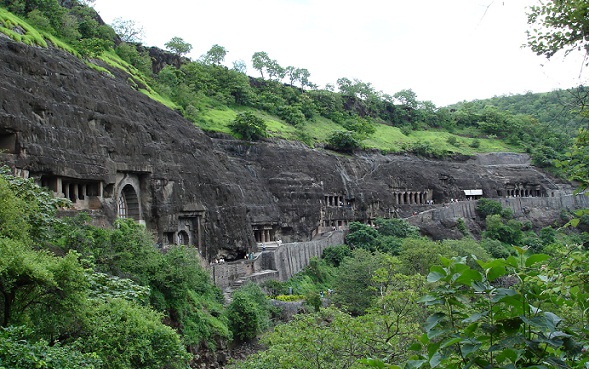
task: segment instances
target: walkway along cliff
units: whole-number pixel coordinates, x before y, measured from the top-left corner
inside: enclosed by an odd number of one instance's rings
[[[570,185],[532,167],[526,155],[499,153],[452,161],[427,159],[408,155],[383,155],[378,152],[363,152],[349,156],[335,155],[323,149],[312,149],[300,143],[274,140],[253,143],[240,141],[221,134],[206,134],[174,111],[154,101],[130,86],[121,71],[112,70],[114,77],[87,67],[82,61],[58,49],[31,47],[0,36],[0,161],[21,176],[34,178],[37,183],[72,201],[74,209],[88,211],[99,224],[111,224],[118,217],[133,218],[153,231],[161,248],[177,243],[194,245],[208,264],[220,259],[243,262],[252,253],[257,254],[250,275],[265,270],[275,270],[281,280],[299,270],[312,253],[319,252],[313,244],[321,235],[345,228],[351,220],[369,223],[378,217],[405,217],[430,210],[452,199],[517,196],[539,198],[556,198],[573,192]],[[237,279],[245,272],[214,267],[215,280],[224,285]],[[272,260],[266,260],[262,244],[278,246]],[[440,226],[423,230],[436,238],[448,232]],[[307,246],[297,248],[288,245],[297,242]],[[529,206],[544,206],[544,199]],[[341,235],[328,242],[341,243]]]

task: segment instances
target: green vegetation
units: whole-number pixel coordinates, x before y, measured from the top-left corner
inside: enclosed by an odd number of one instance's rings
[[[267,136],[267,126],[263,119],[256,116],[250,112],[239,113],[235,119],[229,126],[232,132],[242,139],[250,141],[254,141]]]
[[[288,281],[246,285],[232,296],[232,302],[224,308],[221,292],[213,286],[194,248],[178,246],[161,253],[144,227],[130,221],[118,221],[114,230],[92,227],[86,214],[60,220],[55,210],[69,205],[29,182],[1,171],[0,178],[0,368],[93,368],[97,369],[158,368],[187,368],[193,352],[233,340],[240,343],[260,336],[265,349],[232,366],[236,368],[368,368],[497,368],[587,368],[589,288],[585,277],[589,264],[586,248],[589,212],[580,210],[570,223],[577,229],[560,229],[562,223],[539,230],[516,220],[497,201],[480,200],[476,211],[484,220],[480,242],[472,238],[463,220],[456,225],[464,239],[434,241],[420,236],[416,228],[399,219],[376,219],[375,227],[352,222],[345,244],[325,249],[322,259],[312,258],[307,268]],[[339,78],[336,93],[333,88],[320,89],[311,82],[308,69],[280,65],[265,52],[255,52],[251,59],[261,78],[246,77],[242,63],[231,70],[221,65],[228,51],[216,44],[198,61],[185,60],[179,69],[169,65],[154,75],[145,50],[132,44],[137,35],[135,25],[121,22],[115,27],[127,43],[115,44],[114,30],[97,22],[95,10],[76,0],[66,9],[57,1],[0,1],[0,31],[19,42],[46,47],[53,44],[81,58],[90,67],[110,75],[123,71],[132,87],[176,110],[203,129],[232,133],[249,140],[271,137],[294,139],[344,152],[373,147],[385,152],[409,152],[429,158],[501,150],[528,152],[537,166],[557,165],[585,190],[589,185],[587,173],[589,139],[586,129],[581,131],[568,155],[563,154],[580,122],[566,117],[561,126],[549,125],[557,105],[549,94],[533,103],[528,93],[518,103],[506,103],[509,99],[463,103],[449,109],[418,100],[413,90],[402,90],[391,96],[375,90],[369,82]],[[560,48],[586,48],[586,14],[566,2],[551,2],[531,9],[530,22],[569,32],[531,34],[530,45],[535,52],[551,56]],[[264,292],[283,301],[306,301],[292,321],[272,327],[275,314]],[[177,36],[165,45],[179,57],[188,53],[192,46]],[[549,105],[548,111],[517,109],[516,105]],[[583,88],[573,90],[571,103],[582,96]]]
[[[218,340],[231,338],[219,290],[212,285],[208,274],[200,265],[200,259],[195,250],[187,247],[174,247],[164,254],[155,248],[153,239],[143,227],[131,221],[120,221],[114,229],[101,229],[89,225],[89,218],[84,214],[71,218],[60,219],[55,217],[56,210],[67,205],[30,181],[8,175],[3,169],[0,179],[0,270],[0,363],[18,368],[36,367],[57,368],[185,368],[190,356],[185,347],[214,347]],[[170,325],[163,324],[164,318]]]
[[[545,123],[536,110],[521,112],[495,109],[492,102],[463,103],[449,109],[437,107],[429,101],[419,101],[413,90],[403,90],[391,95],[375,90],[370,83],[341,77],[331,86],[321,89],[310,81],[311,74],[307,69],[290,66],[283,67],[263,51],[252,54],[252,63],[262,78],[247,77],[243,61],[234,63],[233,69],[222,66],[228,51],[217,43],[196,62],[181,57],[190,52],[192,46],[180,37],[173,37],[165,46],[183,61],[179,70],[169,65],[154,75],[151,60],[145,48],[134,43],[142,38],[142,28],[133,22],[117,19],[112,26],[100,25],[95,11],[84,3],[75,0],[70,8],[65,8],[56,0],[41,3],[22,1],[5,1],[0,4],[0,31],[19,41],[46,47],[47,41],[84,59],[89,67],[111,76],[115,75],[113,68],[127,72],[129,85],[170,108],[178,110],[188,119],[205,130],[232,133],[244,139],[253,139],[249,135],[238,132],[234,123],[238,115],[247,113],[265,119],[267,136],[255,133],[255,139],[270,137],[299,140],[311,146],[318,145],[346,153],[365,148],[375,148],[384,153],[406,152],[426,157],[441,158],[456,155],[471,155],[478,152],[507,151],[530,153],[536,165],[547,167],[564,158],[564,148],[569,147],[570,135],[558,134],[563,129]],[[16,26],[25,32],[15,32]],[[119,36],[122,42],[115,38],[115,31]]]

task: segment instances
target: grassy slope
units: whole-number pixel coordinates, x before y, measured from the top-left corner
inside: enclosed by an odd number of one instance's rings
[[[522,149],[496,139],[479,139],[480,145],[477,149],[469,146],[475,139],[466,135],[454,134],[444,131],[431,130],[423,131],[413,131],[407,136],[403,134],[399,128],[380,124],[376,126],[376,133],[362,142],[365,147],[376,149],[386,152],[404,152],[404,146],[420,143],[427,142],[438,152],[443,152],[467,155],[478,153],[503,151],[514,152],[522,152]],[[229,123],[234,120],[238,113],[248,110],[253,112],[258,116],[266,120],[271,137],[280,138],[291,140],[296,139],[297,129],[278,118],[261,111],[248,108],[233,107],[225,108],[211,108],[201,112],[197,125],[205,130],[231,133],[228,127]],[[316,117],[314,121],[306,123],[303,131],[315,142],[325,142],[331,133],[343,129],[341,126],[323,117]],[[451,145],[447,141],[453,135],[457,140],[457,145]]]
[[[498,140],[480,139],[480,146],[475,149],[469,146],[474,139],[460,135],[456,135],[443,131],[412,131],[407,137],[398,128],[385,125],[377,125],[376,133],[362,142],[366,148],[372,148],[387,152],[402,152],[404,147],[413,144],[426,142],[438,152],[452,153],[469,155],[479,152],[507,151],[518,152],[522,150]],[[303,127],[298,129],[276,117],[250,108],[236,107],[220,108],[214,104],[200,112],[197,125],[204,130],[231,133],[228,126],[238,113],[247,110],[252,111],[266,121],[270,137],[294,140],[299,137],[301,129],[313,143],[325,142],[330,134],[343,128],[337,124],[323,117],[317,117]],[[59,48],[79,57],[78,53],[70,46],[51,35],[37,30],[25,21],[0,7],[0,33],[3,33],[17,41],[32,45],[47,47],[47,41]],[[151,98],[172,109],[177,109],[176,105],[168,99],[160,95],[150,87],[147,79],[135,68],[124,61],[115,53],[111,51],[103,54],[99,59],[110,67],[120,69],[129,75],[127,82],[133,87]],[[86,59],[85,63],[90,67],[111,76],[110,71]],[[446,140],[451,136],[456,136],[458,145],[450,145]],[[18,33],[13,30],[19,28],[24,32]]]

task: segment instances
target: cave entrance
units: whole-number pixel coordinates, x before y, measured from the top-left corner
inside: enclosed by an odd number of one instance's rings
[[[140,217],[139,200],[136,192],[133,186],[127,183],[123,188],[119,196],[118,203],[118,214],[119,218],[130,218],[139,221]]]

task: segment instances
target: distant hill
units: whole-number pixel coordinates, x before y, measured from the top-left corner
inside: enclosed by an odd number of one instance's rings
[[[549,125],[573,137],[581,126],[587,126],[589,119],[580,115],[579,110],[579,106],[586,106],[589,101],[589,88],[582,86],[579,87],[565,90],[559,90],[543,93],[535,93],[529,92],[525,94],[518,95],[498,96],[492,98],[458,103],[448,107],[452,109],[457,109],[466,105],[470,105],[474,110],[479,110],[489,105],[494,106],[501,110],[507,111],[514,115],[521,114],[533,116],[541,122]]]

